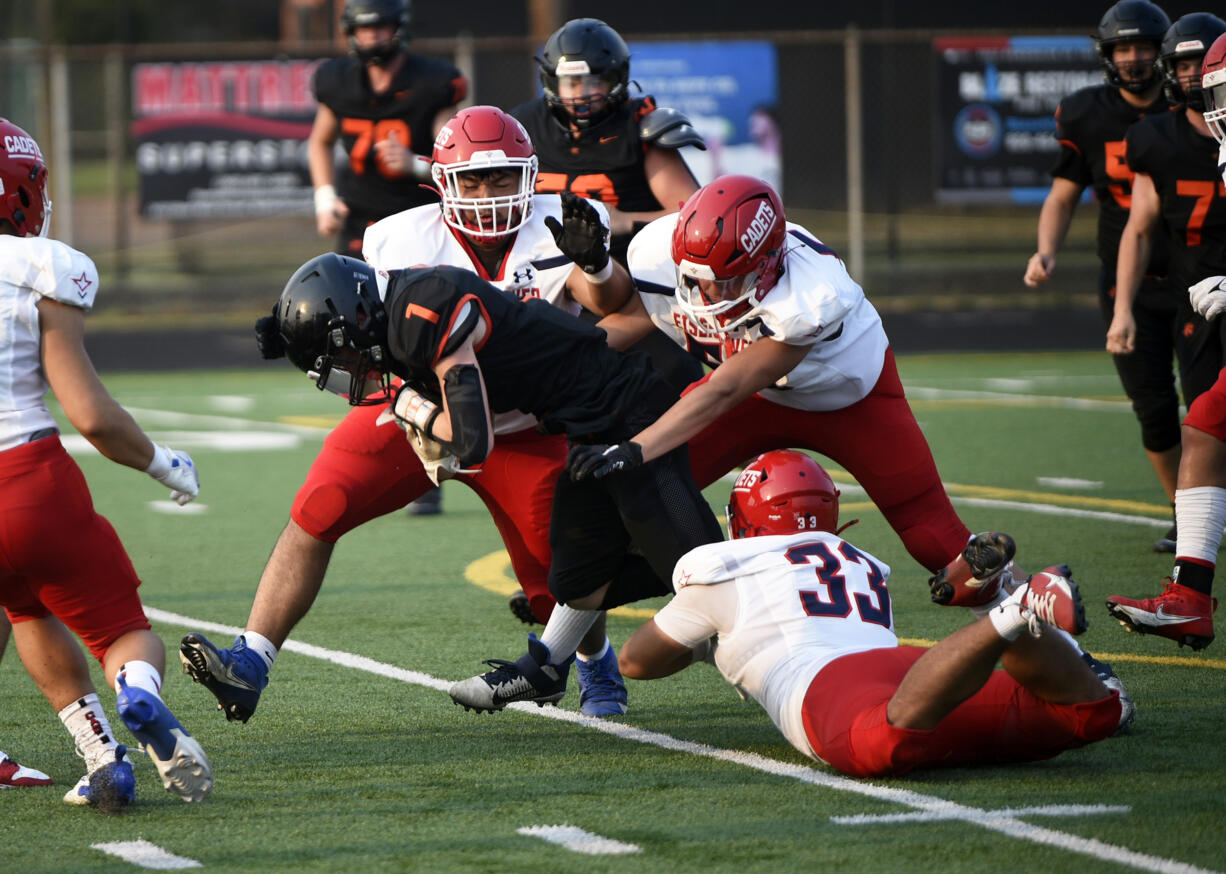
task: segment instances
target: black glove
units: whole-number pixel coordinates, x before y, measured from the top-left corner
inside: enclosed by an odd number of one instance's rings
[[[285,357],[285,350],[279,329],[279,323],[276,313],[278,303],[273,303],[272,314],[259,318],[255,324],[256,342],[263,359],[269,360]]]
[[[562,219],[560,223],[552,216],[545,217],[544,221],[552,234],[559,249],[586,273],[595,275],[604,271],[609,261],[609,255],[605,244],[608,236],[608,229],[604,227],[599,215],[590,203],[569,191],[560,193],[562,209]]]
[[[615,445],[599,444],[581,444],[572,446],[567,459],[567,469],[572,480],[577,482],[587,479],[601,479],[612,473],[629,469],[643,464],[643,457],[641,447],[633,441],[626,441]]]

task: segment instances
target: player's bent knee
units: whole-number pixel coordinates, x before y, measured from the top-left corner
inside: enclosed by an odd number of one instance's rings
[[[349,507],[348,493],[341,486],[329,483],[317,486],[306,485],[298,492],[291,510],[291,517],[304,531],[317,539],[334,542],[352,526],[345,526],[341,524]]]

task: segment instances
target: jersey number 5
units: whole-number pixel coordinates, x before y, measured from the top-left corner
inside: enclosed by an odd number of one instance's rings
[[[862,621],[890,628],[891,611],[890,598],[883,575],[877,565],[846,541],[839,543],[836,555],[826,543],[818,542],[799,545],[787,551],[786,558],[793,564],[816,564],[815,571],[825,590],[800,590],[799,595],[803,609],[808,616],[844,618],[850,614],[853,600]],[[869,586],[876,599],[862,593],[856,593],[853,599],[849,599],[846,586],[846,579],[842,572],[844,562],[861,565],[866,569]]]
[[[1125,141],[1106,141],[1104,145],[1105,155],[1105,171],[1107,176],[1118,182],[1107,186],[1114,199],[1121,208],[1128,210],[1131,204],[1131,187],[1135,174],[1130,168],[1125,158]]]
[[[405,149],[411,149],[411,132],[407,123],[399,119],[385,119],[376,121],[368,119],[344,118],[341,122],[342,133],[356,137],[350,153],[350,164],[353,174],[360,176],[367,172],[367,161],[374,144],[386,140],[393,132]],[[387,168],[376,152],[376,170],[385,178],[397,178],[401,174],[394,173]]]

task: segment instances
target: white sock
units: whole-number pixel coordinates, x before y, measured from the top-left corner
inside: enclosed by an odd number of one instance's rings
[[[121,666],[116,676],[114,689],[118,695],[120,688],[120,678],[122,677],[128,687],[142,689],[160,698],[160,689],[162,685],[162,677],[156,668],[147,662],[140,660],[130,660]]]
[[[77,752],[86,762],[88,772],[92,773],[98,766],[103,758],[118,745],[108,720],[96,693],[92,692],[73,702],[58,712],[58,716],[73,738]]]
[[[1009,597],[995,607],[991,609],[987,615],[989,620],[1002,639],[1014,642],[1029,625],[1029,611],[1023,611],[1021,601],[1028,588],[1027,584],[1018,587]]]
[[[576,650],[576,655],[577,659],[584,662],[595,661],[599,661],[604,658],[611,646],[609,639],[606,636],[603,647],[595,654],[589,655]]]
[[[1218,487],[1206,486],[1176,490],[1175,511],[1177,531],[1176,556],[1180,558],[1192,558],[1215,565],[1226,522],[1226,490]]]
[[[576,653],[579,643],[601,614],[601,610],[578,610],[559,603],[554,609],[540,637],[540,641],[549,648],[551,663],[560,664]]]
[[[241,636],[246,642],[247,648],[260,656],[269,671],[272,667],[278,654],[278,648],[265,637],[257,632],[249,631],[244,631]]]

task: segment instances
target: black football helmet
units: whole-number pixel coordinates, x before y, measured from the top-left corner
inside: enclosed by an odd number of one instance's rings
[[[410,22],[409,0],[346,0],[341,19],[343,31],[349,39],[351,53],[364,62],[384,67],[400,52],[407,41]],[[390,39],[370,47],[362,48],[358,46],[354,33],[357,27],[377,26],[382,24],[394,25],[396,31]]]
[[[1193,111],[1203,112],[1205,107],[1199,67],[1186,83],[1181,83],[1176,73],[1177,61],[1189,58],[1201,59],[1219,36],[1226,32],[1226,21],[1211,13],[1199,12],[1183,16],[1174,22],[1167,32],[1161,44],[1158,64],[1165,79],[1164,85],[1168,98],[1175,103],[1181,103]]]
[[[389,384],[386,311],[379,297],[377,277],[373,268],[361,260],[330,253],[310,259],[293,274],[280,297],[275,312],[284,353],[295,366],[315,379],[317,388],[348,396],[351,405],[367,405],[385,402]]]
[[[1155,49],[1159,49],[1170,26],[1169,18],[1161,8],[1147,0],[1121,0],[1107,10],[1100,22],[1095,36],[1098,52],[1109,82],[1112,86],[1136,93],[1143,93],[1160,81],[1162,74],[1154,63],[1143,78],[1133,81],[1123,79],[1112,57],[1112,49],[1117,43],[1143,41],[1153,42]]]
[[[562,121],[573,121],[581,127],[589,126],[615,110],[626,98],[628,93],[630,52],[618,33],[602,21],[590,17],[570,20],[549,37],[540,56],[535,58],[540,70],[540,79],[549,105]],[[595,75],[609,83],[610,91],[602,111],[579,118],[568,113],[558,92],[558,79],[564,75]]]

